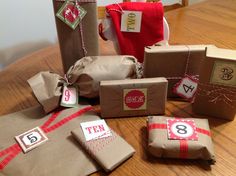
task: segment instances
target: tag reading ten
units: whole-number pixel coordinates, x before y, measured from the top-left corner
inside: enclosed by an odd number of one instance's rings
[[[124,32],[140,32],[141,30],[142,13],[143,12],[137,11],[123,11],[123,13],[121,19],[121,31]]]

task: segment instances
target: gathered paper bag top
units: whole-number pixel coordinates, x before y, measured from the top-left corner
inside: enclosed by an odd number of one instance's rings
[[[92,110],[92,106],[84,106],[80,105],[80,108],[72,108],[50,114],[44,117],[44,113],[40,107],[33,108],[0,117],[0,176],[79,176],[88,175],[98,170],[98,167],[95,163],[80,146],[76,140],[75,141],[71,134],[71,130],[78,128],[81,122],[89,120],[96,120],[100,119]],[[23,152],[14,138],[14,137],[36,127],[40,127],[40,129],[44,131],[49,140],[36,148],[26,153]]]
[[[55,73],[45,72],[41,72],[37,74],[28,80],[28,82],[40,104],[43,106],[45,111],[49,112],[59,106],[60,96],[61,98],[63,84],[74,86],[78,86],[79,95],[85,97],[90,98],[99,97],[99,85],[100,81],[105,80],[113,80],[132,79],[136,78],[141,77],[141,69],[140,65],[137,61],[133,56],[92,56],[90,57],[85,57],[77,61],[68,71],[64,77],[60,76]]]

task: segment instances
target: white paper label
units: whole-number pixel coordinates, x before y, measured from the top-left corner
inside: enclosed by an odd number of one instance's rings
[[[196,92],[198,83],[197,84],[197,80],[192,79],[188,77],[184,77],[178,84],[177,82],[177,86],[174,88],[174,92],[180,96],[187,99],[192,99],[194,96]]]
[[[47,141],[48,139],[42,130],[38,127],[32,129],[17,136],[15,138],[21,147],[24,152],[25,153],[37,147]]]
[[[73,107],[77,106],[78,102],[78,97],[77,93],[78,93],[76,88],[71,86],[70,87],[68,86],[64,86],[63,88],[63,92],[61,102],[61,106],[69,107]]]
[[[121,31],[124,32],[140,32],[141,30],[142,13],[143,12],[137,11],[123,11],[123,13],[121,19]]]
[[[84,134],[86,141],[87,141],[103,138],[107,137],[112,136],[112,134],[110,130],[105,121],[106,120],[95,120],[97,121],[84,122],[80,124]]]

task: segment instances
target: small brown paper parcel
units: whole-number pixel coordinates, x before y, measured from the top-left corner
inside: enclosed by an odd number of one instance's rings
[[[56,18],[56,14],[62,6],[67,0],[52,0],[54,8],[55,18],[57,31],[62,59],[64,71],[65,73],[69,69],[71,65],[75,63],[77,60],[82,58],[86,56],[95,56],[99,55],[98,33],[97,20],[97,5],[96,0],[78,0],[79,6],[86,11],[86,15],[81,19],[80,23],[74,30],[70,28],[67,24],[57,17]],[[69,2],[76,2],[77,0]]]
[[[69,69],[64,77],[57,75],[59,74],[48,72],[40,72],[28,80],[28,82],[33,91],[34,94],[39,102],[43,107],[46,112],[50,112],[59,106],[60,100],[62,93],[62,89],[64,84],[72,86],[78,86],[79,96],[90,98],[99,97],[99,85],[100,81],[105,80],[111,80],[132,79],[137,78],[141,76],[140,66],[136,59],[132,56],[92,56],[90,57],[85,57],[79,60]]]
[[[110,129],[112,136],[107,137],[99,139],[94,139],[87,141],[86,141],[85,137],[81,128],[78,128],[72,131],[72,135],[78,140],[81,145],[87,151],[91,157],[95,159],[97,162],[105,171],[109,172],[113,170],[120,165],[129,158],[135,153],[135,151],[131,145],[130,145],[121,137],[112,130]]]
[[[178,118],[174,118],[162,116],[150,116],[147,123],[148,133],[149,134],[148,139],[148,149],[151,154],[157,157],[162,158],[168,158],[191,159],[200,159],[207,160],[211,164],[215,162],[215,158],[213,144],[209,127],[208,121],[207,119],[185,118],[184,119]]]
[[[234,120],[236,112],[236,50],[223,49],[217,48],[207,47],[206,56],[201,67],[199,82],[195,98],[193,105],[193,111],[197,114],[199,114],[216,117],[229,120]]]
[[[40,176],[44,175],[59,176],[82,176],[90,174],[98,170],[99,166],[95,163],[72,136],[70,132],[74,129],[78,128],[81,122],[89,120],[96,120],[100,119],[93,110],[91,106],[82,106],[81,104],[79,108],[71,108],[64,110],[55,112],[44,117],[44,112],[41,107],[35,107],[11,114],[5,115],[0,117],[0,176]],[[15,141],[14,137],[36,127],[39,127],[47,135],[48,141],[34,149],[24,154],[19,144]],[[27,138],[34,140],[37,135],[30,134]]]
[[[151,46],[145,48],[144,67],[144,78],[161,77],[166,77],[168,81],[168,97],[178,97],[178,95],[173,92],[173,87],[183,78],[187,75],[196,77],[199,75],[199,71],[202,60],[205,58],[205,50],[207,45],[171,45],[167,46]]]
[[[133,116],[140,116],[160,114],[165,114],[165,106],[167,94],[167,89],[168,81],[164,78],[147,78],[145,79],[122,80],[110,81],[101,81],[100,86],[100,98],[101,116],[104,118],[114,117]]]

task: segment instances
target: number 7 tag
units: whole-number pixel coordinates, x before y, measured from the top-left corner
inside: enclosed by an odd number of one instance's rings
[[[174,86],[173,91],[175,93],[181,97],[186,99],[190,101],[192,101],[192,99],[193,99],[196,92],[198,83],[198,79],[196,78],[194,78],[190,76],[187,75],[182,79]]]

